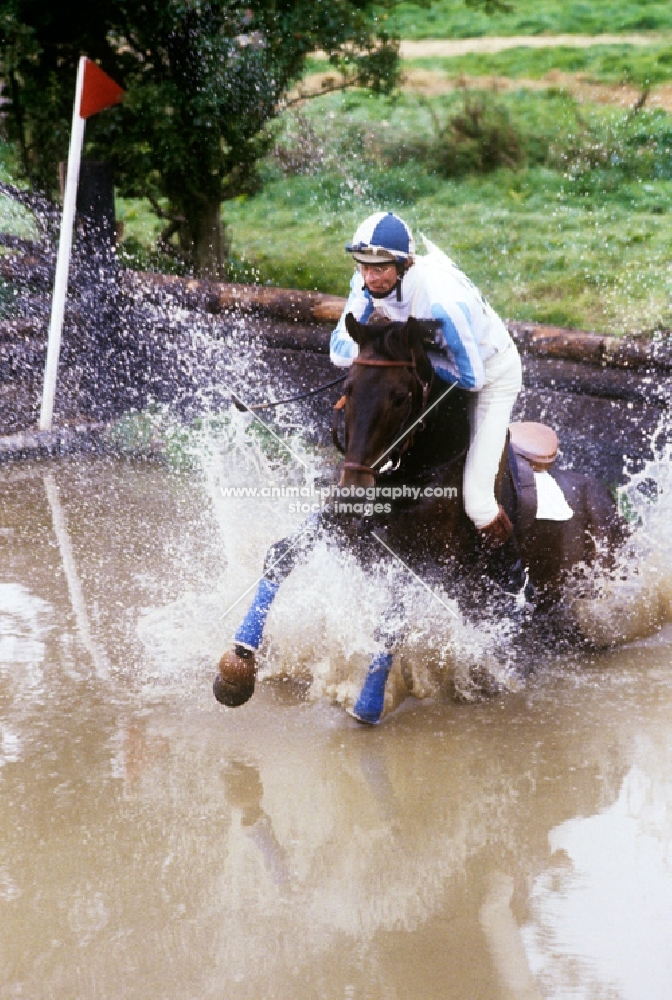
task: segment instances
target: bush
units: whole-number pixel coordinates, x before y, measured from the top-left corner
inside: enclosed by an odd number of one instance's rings
[[[284,175],[289,176],[304,174],[315,174],[323,167],[325,159],[325,143],[308,115],[299,109],[287,114],[281,121],[282,129],[273,147],[272,158]]]
[[[595,113],[587,119],[578,119],[574,133],[561,135],[549,148],[548,163],[551,167],[563,171],[567,179],[575,183],[581,189],[592,190],[596,187],[617,188],[627,181],[639,181],[672,180],[672,130],[669,117],[661,112],[640,110],[606,115]]]
[[[433,158],[437,171],[444,177],[457,177],[472,173],[484,174],[501,167],[514,168],[521,166],[525,159],[520,139],[506,108],[495,101],[487,94],[465,92],[462,108],[450,117],[445,125],[438,126]]]

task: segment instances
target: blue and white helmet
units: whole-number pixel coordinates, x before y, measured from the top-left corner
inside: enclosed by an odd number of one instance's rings
[[[370,264],[390,262],[402,263],[412,258],[415,252],[415,242],[409,226],[399,217],[391,212],[379,212],[370,216],[357,228],[351,244],[346,244],[346,251],[352,254],[357,262]]]

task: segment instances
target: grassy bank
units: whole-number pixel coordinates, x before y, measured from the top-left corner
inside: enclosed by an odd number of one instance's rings
[[[513,79],[539,80],[552,74],[582,74],[588,82],[613,85],[626,84],[654,86],[672,81],[672,38],[671,42],[642,47],[623,45],[597,45],[586,48],[563,46],[535,49],[522,46],[495,53],[474,53],[446,58],[437,57],[405,60],[404,69],[421,69],[441,72],[450,78],[495,76]]]
[[[437,129],[463,107],[459,93],[421,102],[406,93],[393,102],[361,95],[333,96],[314,102],[299,120],[287,119],[277,156],[266,165],[266,186],[259,195],[228,204],[226,211],[239,276],[277,284],[346,294],[352,264],[343,250],[358,221],[369,212],[388,207],[400,211],[415,228],[443,247],[477,281],[504,316],[619,334],[666,329],[672,326],[670,244],[672,237],[672,118],[661,112],[641,112],[633,117],[612,109],[582,107],[565,94],[543,95],[523,92],[497,96],[496,105],[505,115],[520,142],[522,162],[516,169],[501,167],[483,175],[467,171],[452,177],[442,173]]]
[[[354,202],[343,187],[334,199],[336,185],[323,179],[294,178],[270,183],[262,196],[230,207],[227,215],[235,249],[251,274],[276,284],[346,294],[352,266],[342,249],[365,212],[389,206],[399,209],[416,230],[441,245],[482,288],[498,310],[507,317],[613,333],[637,333],[671,326],[670,295],[672,287],[669,258],[672,223],[669,216],[612,205],[597,209],[567,195],[557,177],[543,168],[530,168],[521,172],[497,171],[485,180],[447,181],[428,194],[400,206],[398,201],[377,197],[373,186]],[[424,177],[414,180],[413,171],[391,170],[400,189],[422,188]],[[667,183],[666,198],[672,196],[672,184]]]
[[[390,27],[406,39],[479,37],[489,35],[589,34],[666,31],[672,31],[672,7],[667,0],[601,0],[595,3],[584,0],[537,0],[533,3],[512,2],[509,11],[495,11],[487,14],[482,10],[476,10],[454,0],[435,0],[429,5],[402,3],[389,20]]]

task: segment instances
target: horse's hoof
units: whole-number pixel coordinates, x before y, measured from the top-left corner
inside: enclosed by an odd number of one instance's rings
[[[217,701],[229,707],[237,707],[250,700],[255,688],[256,670],[254,654],[244,658],[229,650],[223,654],[218,667],[219,671],[213,683],[213,692]]]

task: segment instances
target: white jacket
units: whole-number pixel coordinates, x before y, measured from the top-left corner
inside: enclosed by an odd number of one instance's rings
[[[442,333],[438,346],[446,351],[428,352],[438,377],[456,383],[463,388],[478,391],[485,382],[485,362],[495,354],[503,352],[512,342],[505,325],[475,286],[445,253],[423,237],[428,253],[415,259],[415,264],[402,276],[401,301],[397,301],[396,286],[388,296],[374,299],[365,287],[362,275],[357,271],[353,277],[348,302],[329,343],[332,363],[347,368],[358,353],[358,346],[350,337],[345,326],[345,315],[350,312],[364,324],[375,309],[394,321],[404,322],[410,317],[439,320]]]

